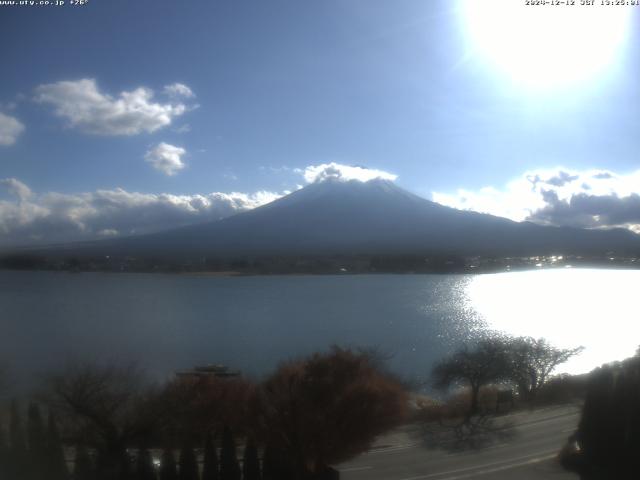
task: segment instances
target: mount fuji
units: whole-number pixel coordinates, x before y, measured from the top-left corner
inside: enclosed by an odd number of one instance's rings
[[[261,207],[220,220],[157,233],[90,243],[78,248],[88,252],[118,255],[157,256],[164,255],[181,256],[283,255],[435,254],[486,255],[603,254],[609,252],[637,254],[640,250],[640,236],[624,229],[606,230],[588,230],[565,227],[543,226],[528,222],[515,222],[504,218],[446,207],[412,194],[388,180],[376,179],[365,182],[353,180],[328,179],[310,185]]]

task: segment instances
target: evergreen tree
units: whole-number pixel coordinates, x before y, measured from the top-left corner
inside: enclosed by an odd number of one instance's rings
[[[178,480],[177,466],[174,455],[171,449],[165,449],[162,454],[161,458],[160,473],[160,480]]]
[[[48,470],[47,465],[46,438],[43,420],[38,405],[34,403],[30,403],[27,412],[27,434],[28,448],[29,466],[31,477],[35,480],[39,480],[43,479]]]
[[[135,480],[134,470],[131,458],[126,449],[121,455],[119,475],[117,480]]]
[[[0,478],[9,478],[9,464],[10,456],[9,447],[6,441],[4,426],[0,423]]]
[[[101,448],[97,448],[96,454],[95,465],[96,476],[97,480],[117,480],[117,476],[119,464],[117,468],[111,461],[111,460],[105,451]]]
[[[27,474],[26,470],[27,464],[27,451],[22,422],[17,402],[15,400],[11,402],[10,419],[10,461],[9,470],[11,475],[17,478],[24,478]]]
[[[69,477],[64,451],[54,414],[49,412],[47,424],[46,445],[46,450],[47,480],[67,480]]]
[[[260,465],[258,455],[258,450],[253,440],[249,439],[246,444],[244,452],[243,467],[243,480],[260,480]]]
[[[204,457],[204,462],[202,476],[202,480],[219,480],[219,465],[218,458],[213,435],[209,433],[206,438],[205,442]]]
[[[197,460],[191,444],[185,443],[180,453],[179,464],[179,480],[198,480],[199,477],[198,472]]]
[[[618,365],[605,366],[591,372],[581,419],[576,433],[570,439],[577,442],[579,449],[570,448],[565,450],[560,458],[565,468],[578,472],[583,479],[596,479],[635,480],[640,478],[640,417],[640,358],[634,357]]]
[[[77,446],[75,453],[75,462],[73,480],[95,480],[96,476],[96,472],[94,470],[93,462],[87,450],[84,446]]]
[[[263,454],[262,465],[262,476],[263,480],[278,480],[277,467],[277,462],[275,452],[273,448],[267,445],[264,450]]]
[[[270,446],[267,446],[264,451],[263,457],[262,480],[293,480],[292,470],[290,467],[285,455],[280,451]]]
[[[137,460],[136,475],[137,480],[156,480],[155,470],[149,450],[145,448],[141,448],[138,452]]]
[[[103,444],[98,444],[96,450],[96,458],[95,462],[96,476],[96,480],[134,480],[135,466],[129,453],[124,445],[118,445],[117,448],[109,449]]]
[[[241,473],[237,458],[235,442],[231,431],[226,425],[223,431],[220,467],[220,480],[240,480],[241,477]]]

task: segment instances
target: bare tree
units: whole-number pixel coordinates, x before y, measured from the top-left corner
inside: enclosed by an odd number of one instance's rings
[[[561,349],[553,346],[543,338],[536,339],[531,337],[520,337],[508,340],[508,349],[511,365],[511,378],[517,387],[521,398],[530,401],[534,401],[539,390],[547,381],[556,367],[583,351],[585,347],[579,347],[568,349]]]
[[[62,373],[51,375],[47,399],[53,409],[60,414],[67,427],[78,443],[91,446],[97,449],[100,469],[108,475],[115,475],[123,468],[123,463],[126,459],[126,448],[151,432],[156,416],[148,407],[148,395],[142,375],[136,367],[106,366],[90,364],[71,367]]]
[[[344,461],[366,450],[376,436],[399,424],[406,414],[408,397],[401,385],[394,379],[378,370],[366,353],[334,347],[329,354],[315,354],[309,358],[284,364],[265,382],[260,391],[262,437],[269,448],[283,453],[289,460],[297,478],[302,478],[309,472],[321,471],[328,465]]]
[[[464,346],[449,357],[436,364],[432,371],[432,380],[436,388],[447,389],[454,385],[469,386],[471,393],[471,398],[467,416],[467,420],[479,412],[479,395],[481,387],[493,383],[507,380],[509,376],[509,357],[507,351],[507,344],[502,337],[481,339],[472,347]]]

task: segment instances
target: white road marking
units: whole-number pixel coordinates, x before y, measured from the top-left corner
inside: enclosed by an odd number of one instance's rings
[[[342,472],[350,472],[366,470],[374,468],[371,466],[363,466],[359,467],[351,467],[338,469]]]
[[[516,463],[510,463],[506,465],[500,465],[510,461],[505,460],[483,464],[465,468],[412,477],[404,478],[400,480],[422,480],[436,477],[440,477],[451,474],[462,473],[462,475],[441,478],[440,480],[455,480],[469,478],[480,475],[506,470],[544,461],[553,458],[557,455],[557,450],[541,452],[520,457],[510,460],[520,460]],[[491,467],[495,465],[499,465],[495,467],[487,469],[486,467]],[[529,458],[533,456],[535,458]]]
[[[479,471],[468,474],[461,475],[453,477],[447,477],[440,480],[458,480],[463,479],[470,478],[491,473],[495,473],[500,471],[504,471],[522,466],[530,465],[551,459],[557,456],[557,452],[553,454],[536,458],[516,464],[507,465],[490,469],[484,470]]]
[[[382,453],[393,452],[401,450],[406,450],[422,444],[419,442],[415,442],[417,443],[413,443],[393,446],[377,448],[372,449],[366,452],[365,451],[365,455],[377,454]]]
[[[488,450],[499,448],[503,448],[508,446],[511,444],[505,443],[501,443],[503,444],[499,444],[487,446],[479,450],[476,451],[481,452]],[[446,454],[445,455],[446,457],[455,456],[461,456],[469,453],[469,451],[467,450],[463,450],[459,451]]]

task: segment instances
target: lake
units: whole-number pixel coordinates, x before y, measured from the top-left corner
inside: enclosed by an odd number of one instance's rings
[[[149,374],[160,379],[179,369],[207,363],[223,363],[258,378],[274,369],[282,361],[336,344],[367,347],[375,346],[392,355],[390,368],[417,381],[427,379],[432,364],[479,330],[491,328],[519,335],[543,336],[559,346],[585,345],[585,352],[560,370],[582,373],[604,362],[632,356],[640,342],[640,319],[636,301],[640,270],[552,269],[523,272],[476,275],[384,275],[223,277],[188,275],[28,272],[0,271],[0,358],[9,362],[16,377],[26,379],[36,373],[62,367],[67,362],[90,360],[140,363]]]

